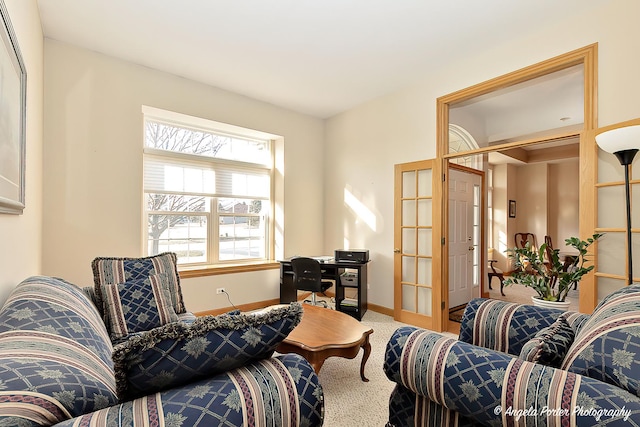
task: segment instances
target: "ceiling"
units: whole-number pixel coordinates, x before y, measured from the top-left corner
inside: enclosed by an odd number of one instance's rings
[[[318,118],[327,118],[375,98],[409,85],[436,68],[508,39],[509,35],[526,33],[527,29],[552,24],[582,8],[592,7],[608,0],[327,0],[319,1],[297,0],[37,0],[45,37],[57,40],[217,87]]]

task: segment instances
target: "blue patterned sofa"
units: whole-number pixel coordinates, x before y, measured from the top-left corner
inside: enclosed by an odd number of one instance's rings
[[[612,293],[601,302],[591,316],[587,315],[484,299],[474,299],[468,305],[463,316],[458,340],[413,327],[400,327],[391,337],[386,347],[384,370],[388,378],[397,384],[390,398],[388,427],[415,426],[469,426],[474,425],[497,426],[640,426],[640,285],[633,285]]]
[[[0,426],[169,426],[173,427],[266,425],[271,426],[321,425],[323,417],[323,394],[316,375],[307,361],[296,355],[271,356],[274,348],[299,321],[302,308],[296,303],[255,314],[230,314],[200,317],[188,323],[172,321],[149,331],[140,331],[114,345],[102,314],[91,300],[92,293],[59,279],[48,277],[32,277],[18,284],[0,310]]]

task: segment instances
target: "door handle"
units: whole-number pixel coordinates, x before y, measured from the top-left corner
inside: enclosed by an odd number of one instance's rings
[[[401,253],[401,250],[398,248],[394,248],[394,253]]]
[[[469,246],[468,250],[470,251],[474,251],[475,247],[474,249],[474,246]]]

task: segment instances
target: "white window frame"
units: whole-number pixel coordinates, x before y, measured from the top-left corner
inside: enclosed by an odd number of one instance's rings
[[[207,258],[204,262],[190,263],[181,263],[179,268],[251,265],[257,263],[273,261],[274,257],[275,238],[275,164],[276,142],[282,138],[272,134],[156,108],[142,105],[143,121],[143,162],[150,156],[157,159],[165,158],[169,161],[193,160],[211,165],[226,165],[253,170],[261,169],[268,172],[270,183],[269,198],[265,199],[269,205],[265,213],[264,257],[226,260],[219,260],[219,223],[222,216],[261,216],[260,214],[246,213],[229,213],[219,214],[217,206],[219,198],[214,196],[209,199],[210,205],[208,211],[185,213],[190,216],[205,216],[208,222],[207,245]],[[231,160],[174,152],[146,147],[145,138],[147,120],[199,130],[203,130],[211,133],[268,142],[270,149],[270,163],[264,166],[235,160]],[[143,233],[142,244],[144,254],[149,256],[148,216],[154,212],[147,211],[146,195],[149,191],[143,187],[142,192],[143,205],[142,226]],[[241,199],[242,197],[231,196],[226,198],[236,198]]]

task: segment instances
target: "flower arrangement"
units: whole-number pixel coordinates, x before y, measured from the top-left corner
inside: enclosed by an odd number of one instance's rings
[[[568,257],[563,261],[560,260],[560,251],[549,247],[545,242],[538,250],[528,243],[522,248],[511,248],[507,250],[510,259],[514,260],[516,271],[504,281],[505,285],[519,284],[533,289],[538,293],[538,298],[547,301],[564,302],[571,286],[580,281],[583,276],[593,270],[593,265],[586,266],[589,260],[587,256],[589,247],[604,234],[596,233],[585,241],[573,236],[565,240],[566,246],[574,248],[578,253]]]

